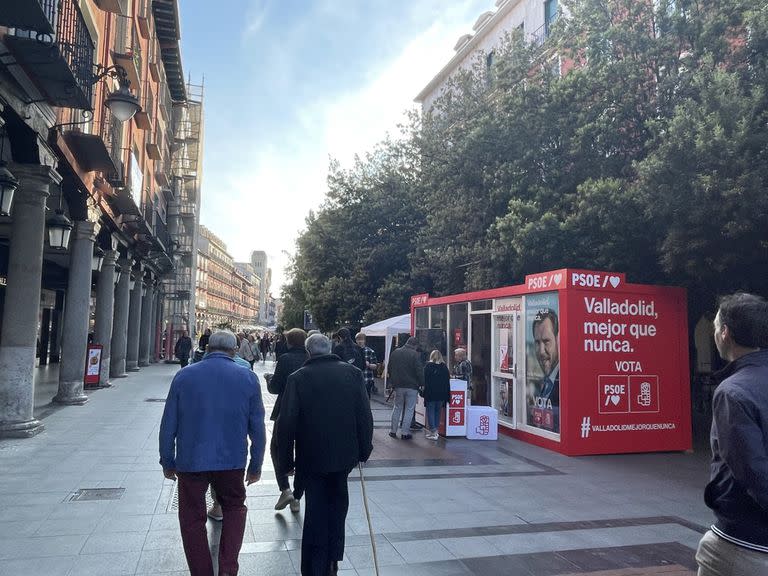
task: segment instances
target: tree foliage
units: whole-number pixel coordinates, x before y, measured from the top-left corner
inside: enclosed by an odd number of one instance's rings
[[[542,47],[531,43],[517,30],[495,52],[490,70],[482,54],[473,68],[456,75],[432,109],[421,117],[412,117],[399,140],[387,140],[347,171],[332,162],[326,205],[307,218],[307,229],[299,240],[287,300],[312,311],[321,327],[376,320],[405,310],[410,293],[448,294],[520,282],[526,274],[563,266],[625,271],[633,281],[683,284],[690,289],[694,313],[712,306],[714,295],[736,289],[768,292],[768,274],[763,273],[768,257],[768,97],[768,9],[744,0],[695,1],[573,0]]]

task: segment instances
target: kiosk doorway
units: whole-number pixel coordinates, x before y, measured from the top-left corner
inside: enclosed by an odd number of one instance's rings
[[[488,378],[491,370],[491,310],[480,313],[471,313],[470,347],[470,360],[472,364],[471,393],[471,404],[477,406],[490,406],[490,383]]]

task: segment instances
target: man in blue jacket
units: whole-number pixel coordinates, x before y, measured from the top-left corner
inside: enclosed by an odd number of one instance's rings
[[[714,323],[714,338],[719,354],[729,363],[718,375],[722,380],[714,393],[711,438],[712,454],[711,479],[705,490],[705,502],[714,511],[716,522],[700,541],[696,557],[699,567],[699,576],[768,576],[768,348],[768,302],[759,296],[738,293],[721,299]]]
[[[207,538],[205,493],[210,485],[214,488],[223,513],[219,555],[219,575],[236,576],[239,568],[238,557],[242,543],[246,521],[244,476],[249,485],[260,479],[265,447],[265,412],[257,376],[250,370],[237,365],[233,360],[237,345],[235,335],[227,331],[220,331],[211,335],[208,345],[208,352],[203,360],[179,371],[172,382],[165,406],[159,433],[160,460],[166,479],[178,479],[179,519],[182,539],[191,576],[213,576],[213,567]],[[246,474],[246,465],[249,437],[251,442],[250,459]]]

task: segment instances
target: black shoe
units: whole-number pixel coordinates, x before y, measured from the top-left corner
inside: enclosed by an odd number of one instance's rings
[[[410,434],[403,434],[405,435],[401,435],[401,439],[404,440],[410,440],[412,439],[412,435]]]
[[[389,436],[393,438],[397,438],[397,434],[394,432],[389,432]]]

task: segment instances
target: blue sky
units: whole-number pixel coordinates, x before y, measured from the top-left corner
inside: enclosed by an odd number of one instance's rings
[[[355,153],[363,153],[396,128],[405,110],[413,106],[412,100],[450,58],[457,38],[470,30],[479,13],[493,8],[493,0],[217,0],[205,1],[180,0],[184,71],[196,83],[205,78],[205,139],[201,222],[224,240],[235,260],[247,260],[250,250],[267,250],[275,279],[273,294],[278,297],[284,267],[309,210],[317,207],[323,200],[329,156],[349,166]]]

